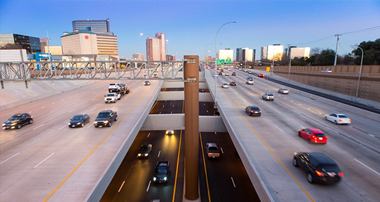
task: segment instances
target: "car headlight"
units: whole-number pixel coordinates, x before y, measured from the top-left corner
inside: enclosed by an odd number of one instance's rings
[[[75,125],[80,125],[82,123],[79,122]]]
[[[110,121],[107,120],[105,121],[104,122],[104,123],[108,123]]]
[[[2,126],[5,126],[7,124],[2,124]]]
[[[145,154],[145,156],[148,156],[148,154]]]
[[[141,154],[138,154],[138,156],[141,156]]]
[[[99,122],[95,121],[94,120],[94,124],[97,124]]]
[[[71,125],[69,122],[68,125]]]
[[[153,181],[156,181],[158,179],[155,177],[153,177]]]
[[[164,179],[165,182],[167,179],[167,177],[162,178]]]
[[[17,123],[13,123],[11,124],[12,126],[17,125]]]

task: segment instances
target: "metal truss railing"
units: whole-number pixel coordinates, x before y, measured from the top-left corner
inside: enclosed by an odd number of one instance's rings
[[[125,62],[115,61],[53,61],[49,62],[0,62],[0,81],[29,80],[119,80],[144,80],[148,79],[165,80],[178,80],[183,81],[183,73],[177,76],[179,71],[182,71],[184,65],[184,61],[129,61]]]

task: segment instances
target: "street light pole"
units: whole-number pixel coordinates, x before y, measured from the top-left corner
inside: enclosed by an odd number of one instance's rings
[[[358,96],[359,86],[361,75],[362,70],[362,66],[363,60],[364,52],[362,48],[358,46],[358,47],[362,52],[360,67],[359,72],[358,78],[358,82],[357,86],[356,95],[355,97],[357,98]]]
[[[288,77],[288,84],[289,82],[290,77],[291,63],[291,55],[290,44],[288,48],[289,56],[289,62]]]
[[[336,51],[334,63],[334,67],[336,67],[337,59],[337,54],[338,46],[339,38],[341,35],[342,34],[338,34],[334,35],[337,36]]]
[[[216,34],[215,41],[215,52],[216,56],[215,60],[216,58],[215,63],[215,67],[217,71],[217,36],[221,28],[226,25],[232,23],[236,23],[236,21],[232,21],[230,22],[224,23],[218,30]]]
[[[214,108],[217,108],[217,81],[218,75],[214,75],[215,89],[215,97]]]

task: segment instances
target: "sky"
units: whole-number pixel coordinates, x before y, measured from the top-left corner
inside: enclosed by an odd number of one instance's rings
[[[49,36],[51,46],[60,46],[63,32],[72,31],[72,20],[101,20],[110,19],[110,29],[118,38],[118,47],[121,58],[131,59],[132,53],[141,53],[146,54],[145,46],[146,38],[157,33],[165,33],[167,41],[167,54],[176,56],[177,59],[183,59],[183,55],[199,55],[202,61],[207,54],[215,57],[215,40],[217,36],[217,49],[231,48],[236,55],[236,48],[248,47],[256,50],[256,60],[260,59],[262,46],[276,44],[325,49],[329,48],[335,50],[336,46],[336,34],[342,34],[339,39],[338,54],[343,55],[351,52],[355,46],[364,41],[373,41],[380,38],[380,0],[267,0],[261,1],[255,0],[121,0],[0,0],[0,33],[13,33],[43,38]],[[227,24],[221,28],[217,35],[218,30],[223,24],[233,21],[237,22]],[[140,32],[146,34],[141,36]]]

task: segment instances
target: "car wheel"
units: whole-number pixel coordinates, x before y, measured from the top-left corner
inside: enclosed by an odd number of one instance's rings
[[[115,117],[115,121],[117,121],[117,117]]]
[[[29,122],[29,124],[32,124],[33,123],[33,119],[30,119]]]
[[[313,178],[311,174],[310,173],[307,175],[307,179],[309,183],[313,183]]]
[[[338,125],[337,121],[335,120],[334,119],[334,123]]]
[[[17,129],[20,129],[21,127],[21,125],[19,124],[17,124]]]
[[[111,127],[112,126],[112,122],[109,122],[108,125],[108,127]]]
[[[293,165],[294,167],[298,167],[298,164],[296,158],[293,158]]]
[[[299,133],[298,131],[298,136],[301,137],[300,131]]]
[[[312,142],[310,138],[309,137],[308,141],[311,145],[312,143]]]

